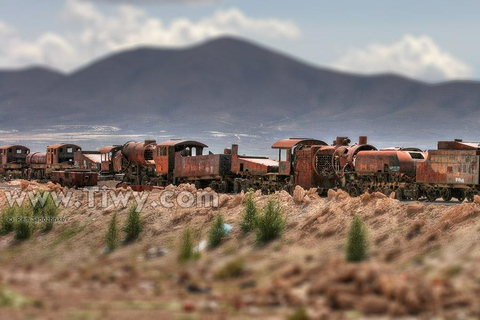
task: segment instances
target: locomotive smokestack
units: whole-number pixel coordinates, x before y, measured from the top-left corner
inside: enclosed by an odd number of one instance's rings
[[[359,139],[359,145],[363,145],[367,144],[367,136],[360,136]]]
[[[334,143],[336,147],[337,146],[343,146],[341,145],[345,146],[349,144],[351,142],[349,138],[347,137],[337,137]]]

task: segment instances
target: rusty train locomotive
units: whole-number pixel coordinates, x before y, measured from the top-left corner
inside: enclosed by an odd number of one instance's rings
[[[366,192],[380,191],[388,195],[395,193],[396,198],[415,200],[422,198],[433,201],[440,197],[447,201],[453,199],[473,201],[473,196],[480,193],[480,144],[464,142],[460,140],[438,142],[437,150],[423,151],[417,148],[391,148],[379,150],[368,143],[366,137],[361,137],[354,145],[347,137],[338,137],[331,145],[321,140],[306,138],[291,138],[278,141],[271,147],[278,150],[278,159],[240,155],[238,145],[233,145],[221,154],[205,153],[206,145],[198,141],[174,139],[158,143],[154,140],[139,142],[128,142],[122,145],[104,147],[97,151],[83,151],[79,146],[71,144],[48,145],[46,153],[31,153],[27,147],[15,145],[0,147],[0,174],[7,178],[49,179],[67,186],[78,187],[96,185],[99,178],[120,180],[120,184],[140,186],[165,186],[169,184],[193,183],[199,188],[209,187],[219,192],[238,192],[252,188],[268,192],[283,190],[290,192],[298,185],[304,188],[316,188],[321,195],[329,189],[344,189],[353,197]]]

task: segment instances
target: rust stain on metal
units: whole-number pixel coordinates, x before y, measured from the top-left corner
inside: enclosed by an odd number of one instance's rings
[[[479,183],[479,157],[476,150],[466,150],[432,150],[428,151],[428,155],[426,160],[417,164],[417,183],[459,184],[462,185],[475,185]]]
[[[155,140],[147,140],[143,142],[132,142],[132,141],[125,143],[122,149],[122,154],[133,164],[143,166],[151,166],[155,164],[154,159],[155,154],[156,150],[156,144]]]

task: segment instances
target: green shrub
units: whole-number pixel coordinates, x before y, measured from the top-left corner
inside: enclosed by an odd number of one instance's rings
[[[109,224],[107,232],[105,238],[107,249],[110,252],[114,251],[117,247],[118,245],[118,241],[117,220],[117,213],[115,212],[112,217]]]
[[[7,206],[9,207],[4,207],[2,214],[2,216],[0,222],[1,223],[0,228],[0,235],[5,235],[13,231],[14,230],[14,226],[15,208],[13,207]]]
[[[256,233],[256,237],[257,243],[262,244],[266,243],[276,238],[284,232],[286,219],[284,217],[283,210],[280,201],[276,198],[270,197],[267,202],[265,207],[263,208],[262,213],[258,216],[255,229]]]
[[[208,244],[209,248],[215,248],[219,246],[221,242],[223,237],[226,236],[226,231],[224,227],[224,221],[223,217],[221,213],[219,213],[214,219],[212,223],[212,225],[209,232],[208,240]]]
[[[179,262],[183,263],[188,261],[197,259],[200,255],[199,252],[195,252],[194,247],[194,235],[192,230],[188,225],[183,231],[180,243],[180,249],[178,257]]]
[[[136,205],[132,205],[129,209],[127,219],[124,227],[123,230],[126,234],[124,242],[127,243],[131,242],[137,239],[139,235],[142,231],[143,229],[143,223],[139,212],[136,211],[137,207]]]
[[[355,216],[349,230],[346,249],[346,260],[352,262],[359,262],[365,260],[367,257],[368,246],[367,231],[365,224],[361,217],[357,215]]]
[[[45,205],[42,209],[41,214],[46,220],[43,227],[43,231],[45,232],[49,232],[53,227],[54,223],[53,218],[57,217],[58,215],[58,209],[54,202],[52,195],[50,194],[47,199],[45,203]]]
[[[245,268],[245,264],[244,260],[240,258],[236,258],[228,262],[221,268],[216,272],[215,276],[220,279],[236,278],[240,276],[244,273]]]
[[[302,306],[303,307],[298,307],[294,312],[294,313],[287,317],[289,318],[286,319],[291,320],[308,320],[309,318],[305,308]]]
[[[240,229],[241,227],[242,232],[247,233],[254,230],[255,228],[258,216],[258,209],[255,202],[253,190],[251,189],[250,189],[247,194],[247,199],[244,206],[244,211],[242,216],[242,220],[240,224]]]
[[[33,215],[33,208],[29,205],[22,204],[22,206],[16,209],[16,222],[14,223],[15,239],[20,240],[25,240],[30,238],[33,232],[33,224],[31,220]]]
[[[42,198],[42,200],[45,193],[45,190],[41,189],[40,188],[37,192],[36,197],[37,201],[33,207],[32,208],[32,214],[33,216],[38,217],[43,216],[43,210],[46,205],[46,201],[47,202],[46,200],[43,206],[42,204],[42,201],[39,199]]]

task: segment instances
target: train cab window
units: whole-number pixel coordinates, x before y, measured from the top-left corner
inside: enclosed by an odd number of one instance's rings
[[[158,156],[167,156],[167,147],[161,147],[156,150],[158,150],[157,153]]]
[[[12,148],[8,149],[8,152],[11,153],[12,153]]]
[[[181,151],[181,155],[185,157],[187,157],[191,156],[191,149],[187,147],[188,148],[186,148]]]
[[[60,150],[57,152],[62,153],[63,151],[63,149],[61,148],[57,149]]]
[[[191,148],[191,156],[196,156],[197,154],[197,148]]]
[[[422,153],[418,152],[409,152],[409,153],[413,160],[414,159],[424,159],[424,155]]]
[[[67,153],[72,153],[73,152],[73,148],[72,147],[68,147],[70,148],[67,148]]]
[[[16,153],[18,154],[21,154],[22,152],[22,150],[20,149],[16,149]]]
[[[287,154],[288,150],[286,149],[279,149],[279,161],[285,161],[289,160],[287,158]]]

